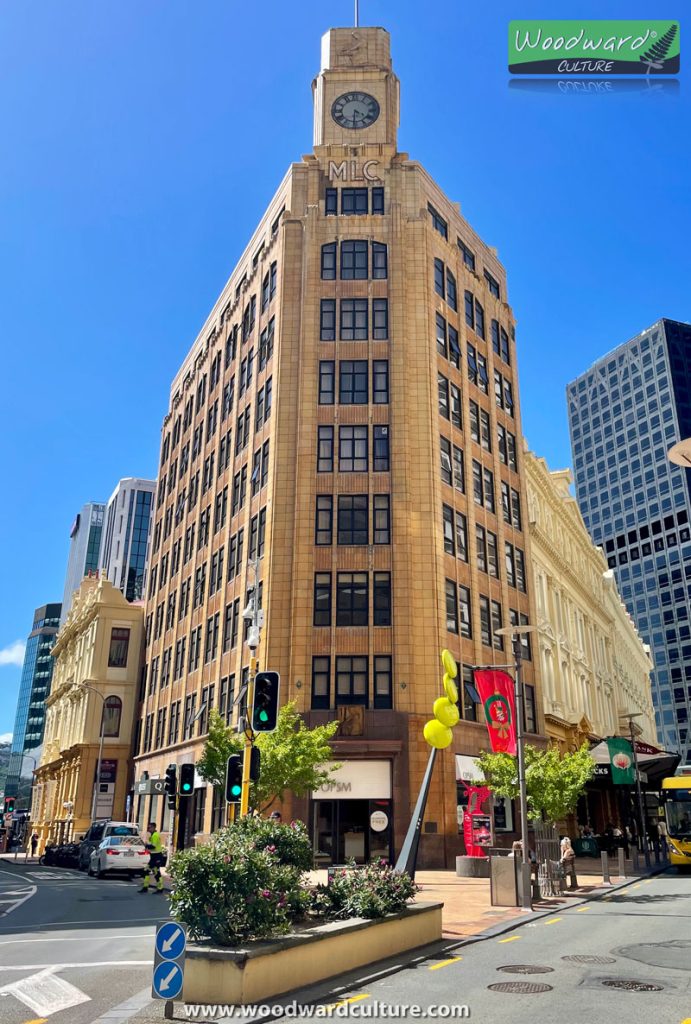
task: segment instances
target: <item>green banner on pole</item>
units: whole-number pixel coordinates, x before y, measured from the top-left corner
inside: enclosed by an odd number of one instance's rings
[[[607,738],[613,784],[626,785],[634,785],[635,779],[633,752],[631,742],[625,738],[617,737]]]

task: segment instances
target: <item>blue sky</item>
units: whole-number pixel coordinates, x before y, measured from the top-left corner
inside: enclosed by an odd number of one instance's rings
[[[20,670],[9,648],[27,635],[35,605],[61,599],[70,523],[85,500],[105,500],[120,476],[154,474],[169,383],[286,168],[311,148],[311,80],[319,66],[319,37],[329,26],[352,24],[352,1],[243,4],[213,0],[194,5],[178,0],[4,4],[0,24],[0,335],[3,352],[0,410],[0,459],[6,495],[0,510],[3,550],[0,604],[0,735],[12,729]],[[439,0],[431,8],[411,0],[361,0],[361,23],[383,25],[391,31],[394,65],[403,85],[400,148],[423,163],[487,242],[496,246],[508,272],[509,298],[516,314],[524,430],[530,444],[555,468],[570,464],[563,386],[599,355],[664,315],[689,320],[691,89],[683,49],[678,88],[670,93],[640,85],[598,96],[511,88],[506,67],[508,21],[513,17],[660,17],[651,1],[472,4]]]

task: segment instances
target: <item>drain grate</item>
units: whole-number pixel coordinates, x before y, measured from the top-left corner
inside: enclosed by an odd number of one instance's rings
[[[616,962],[616,958],[606,956],[592,955],[587,955],[574,955],[564,956],[560,959],[570,963],[585,964],[595,964],[600,965],[614,963]]]
[[[497,968],[498,971],[506,973],[521,974],[541,974],[552,973],[554,969],[550,967],[541,965],[508,965]]]
[[[658,992],[663,990],[663,986],[652,983],[644,982],[640,982],[633,979],[609,979],[602,982],[607,987],[636,992]]]
[[[496,983],[488,986],[488,990],[509,994],[535,994],[547,992],[553,990],[553,986],[547,984],[535,982],[525,982],[515,981],[517,982]]]

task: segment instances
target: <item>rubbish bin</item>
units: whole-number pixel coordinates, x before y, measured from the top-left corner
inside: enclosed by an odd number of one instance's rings
[[[507,856],[491,856],[490,861],[490,885],[491,905],[498,906],[515,907],[519,905],[518,873],[517,869],[520,864],[520,859]]]

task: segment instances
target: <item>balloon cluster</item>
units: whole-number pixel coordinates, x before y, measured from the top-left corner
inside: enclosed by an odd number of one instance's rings
[[[445,695],[436,699],[433,706],[434,717],[425,724],[423,731],[424,738],[431,747],[438,749],[444,749],[452,743],[452,728],[459,720],[460,716],[458,706],[458,688],[455,681],[458,671],[455,660],[450,652],[445,649],[441,653],[441,659],[444,670],[443,683]]]

